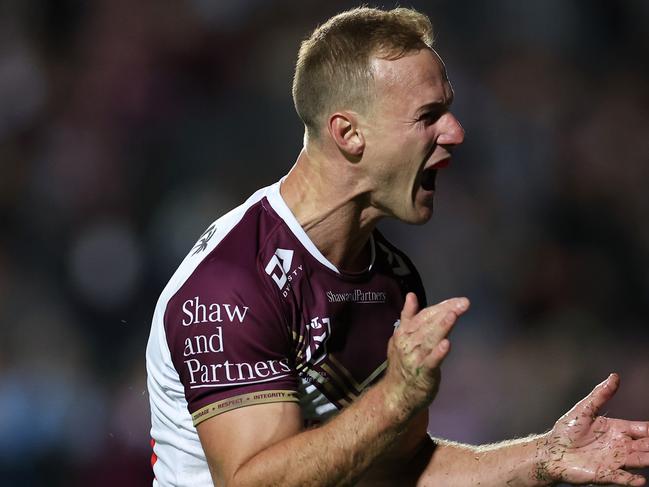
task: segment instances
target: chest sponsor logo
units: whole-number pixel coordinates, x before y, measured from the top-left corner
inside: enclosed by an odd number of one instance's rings
[[[291,370],[288,358],[265,360],[233,360],[228,352],[229,340],[238,341],[236,337],[242,333],[241,328],[245,324],[250,308],[246,305],[226,303],[203,303],[198,296],[185,301],[182,306],[183,317],[180,324],[184,327],[190,327],[188,336],[184,338],[182,355],[189,389],[208,387],[223,387],[234,384],[246,384],[263,382],[286,376]]]
[[[359,289],[353,289],[355,290],[341,292],[331,291],[327,291],[326,295],[328,302],[332,303],[349,302],[368,304],[381,304],[386,302],[387,295],[385,291],[375,291]]]
[[[185,301],[182,306],[183,317],[182,322],[182,326],[189,326],[193,324],[226,322],[243,324],[249,309],[248,306],[226,303],[211,303],[207,304],[201,303],[200,298],[197,296],[193,298]]]
[[[184,362],[187,373],[188,385],[190,389],[217,387],[225,387],[236,385],[255,384],[285,377],[292,371],[288,358],[254,361],[237,361],[221,358],[222,354],[227,353],[222,342],[220,348],[215,351],[209,351],[214,357],[204,359],[205,356],[200,356],[201,351],[194,348],[186,347],[183,355],[187,358]]]
[[[293,250],[277,248],[274,254],[265,267],[266,274],[270,276],[281,291],[283,296],[287,297],[291,288],[292,281],[303,271],[303,266],[299,265],[295,267],[292,267],[294,252]]]

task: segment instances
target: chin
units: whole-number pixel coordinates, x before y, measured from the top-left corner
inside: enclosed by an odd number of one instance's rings
[[[432,206],[428,206],[424,207],[419,207],[413,208],[412,213],[403,217],[397,217],[399,220],[412,225],[422,225],[428,222],[431,218],[433,214],[433,210]]]
[[[417,225],[422,225],[428,223],[431,218],[433,213],[432,208],[424,215],[420,215],[420,216],[417,220],[412,222],[412,224]]]

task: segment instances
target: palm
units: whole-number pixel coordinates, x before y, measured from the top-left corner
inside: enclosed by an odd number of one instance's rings
[[[648,423],[606,418],[598,415],[601,406],[614,395],[619,383],[618,375],[611,375],[607,380],[598,386],[584,399],[558,420],[551,432],[547,436],[546,444],[547,461],[543,463],[544,471],[552,480],[581,484],[588,483],[628,485],[639,486],[644,484],[644,477],[629,473],[625,469],[649,466],[649,448]]]

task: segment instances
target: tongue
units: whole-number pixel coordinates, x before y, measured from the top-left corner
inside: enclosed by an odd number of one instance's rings
[[[422,176],[421,185],[424,190],[429,191],[435,190],[435,182],[437,171],[434,169],[428,169],[423,172]]]

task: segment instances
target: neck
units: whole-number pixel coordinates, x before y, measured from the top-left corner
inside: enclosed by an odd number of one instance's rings
[[[282,184],[281,195],[292,212],[311,240],[327,259],[339,269],[350,271],[360,271],[366,269],[370,263],[369,238],[380,216],[367,203],[367,196],[358,185],[357,178],[348,173],[348,162],[325,157],[323,153],[316,149],[308,148],[301,151],[296,163]]]

